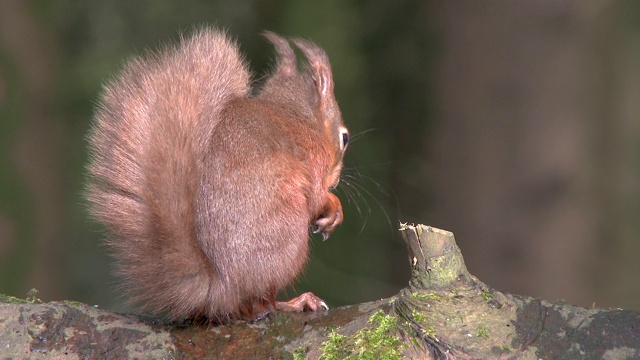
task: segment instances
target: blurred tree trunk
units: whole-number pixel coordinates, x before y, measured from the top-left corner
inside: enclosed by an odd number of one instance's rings
[[[640,285],[635,278],[640,271],[637,259],[640,249],[639,235],[640,163],[637,158],[640,148],[640,106],[637,100],[640,86],[640,42],[628,25],[635,4],[621,1],[596,2],[549,1],[528,3],[503,1],[464,2],[444,2],[434,8],[433,20],[443,35],[443,49],[436,88],[438,125],[432,135],[436,162],[432,177],[437,204],[433,224],[457,232],[470,270],[496,288],[551,299],[560,298],[584,306],[593,304],[640,309]]]
[[[594,160],[598,168],[597,181],[598,208],[600,212],[598,248],[596,255],[606,260],[606,268],[595,270],[598,289],[598,298],[603,295],[602,303],[607,303],[613,306],[640,309],[640,283],[637,278],[640,273],[640,263],[637,258],[640,252],[640,151],[640,9],[637,2],[620,2],[605,14],[605,21],[601,22],[597,41],[600,48],[598,59],[605,69],[603,83],[600,115],[600,121],[596,123],[594,148],[598,150]]]
[[[64,225],[64,218],[62,189],[64,189],[62,152],[63,148],[63,129],[60,122],[55,118],[54,94],[56,48],[51,35],[40,22],[29,2],[9,0],[0,2],[0,43],[7,52],[2,54],[5,66],[1,77],[12,77],[14,84],[8,92],[18,92],[5,95],[13,101],[2,104],[13,111],[5,111],[21,120],[5,119],[9,123],[17,123],[16,133],[8,153],[1,154],[11,162],[3,176],[7,179],[14,179],[16,185],[23,187],[28,194],[28,204],[16,204],[5,217],[14,220],[13,231],[6,232],[5,248],[12,256],[4,261],[12,270],[11,274],[16,293],[22,293],[31,287],[37,287],[46,298],[56,298],[61,292],[64,264],[60,256],[64,244],[59,243]],[[18,208],[31,207],[35,210],[30,219],[17,219]],[[31,224],[29,229],[24,229],[26,224]],[[8,68],[16,71],[10,74]],[[26,232],[35,236],[25,236]],[[35,238],[35,244],[30,242]]]

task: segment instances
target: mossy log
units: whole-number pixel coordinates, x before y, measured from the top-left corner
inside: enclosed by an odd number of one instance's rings
[[[190,358],[239,359],[402,359],[635,359],[640,358],[640,313],[626,310],[588,309],[521,296],[502,293],[487,286],[468,273],[452,233],[422,225],[402,225],[401,231],[409,249],[412,276],[408,286],[390,299],[332,309],[326,313],[275,313],[256,323],[240,322],[227,325],[168,324],[157,318],[145,316],[117,314],[75,302],[58,302],[42,303],[33,297],[23,300],[0,295],[0,358],[60,359],[77,358],[88,359],[131,358],[168,359]]]

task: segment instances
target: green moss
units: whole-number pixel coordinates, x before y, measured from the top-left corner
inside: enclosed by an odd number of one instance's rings
[[[508,353],[512,350],[511,349],[508,345],[502,345],[501,348],[503,352]]]
[[[27,293],[27,295],[26,299],[23,299],[7,295],[1,294],[0,295],[0,302],[9,303],[42,303],[42,302],[38,297],[37,299],[38,290],[37,290],[33,288]]]
[[[423,300],[430,300],[437,301],[439,302],[443,300],[443,297],[434,293],[427,293],[413,292],[412,295],[415,298]]]
[[[7,303],[26,303],[28,302],[24,299],[22,299],[15,297],[11,296],[2,294],[0,294],[0,302]]]
[[[429,337],[435,337],[436,333],[434,326],[430,324],[424,324],[423,327],[424,334]]]
[[[477,337],[489,338],[489,336],[488,327],[483,325],[482,326],[478,326],[477,333]]]
[[[33,288],[32,289],[31,288],[27,294],[27,296],[26,301],[29,303],[42,303],[42,300],[38,298],[37,297],[37,296],[39,292],[37,289]]]
[[[331,324],[325,327],[326,332],[327,331],[333,331],[338,329],[339,327],[333,324]]]
[[[370,317],[369,322],[373,327],[364,328],[360,330],[353,335],[348,337],[333,331],[329,334],[329,339],[323,343],[323,353],[320,359],[325,360],[350,359],[377,360],[377,359],[394,360],[398,360],[402,359],[401,352],[404,343],[397,337],[397,318],[387,315],[380,309]]]
[[[300,347],[293,351],[293,359],[296,360],[303,360],[306,358],[307,350],[305,347]]]
[[[320,359],[324,360],[328,360],[347,359],[351,352],[347,350],[345,344],[347,337],[336,332],[333,329],[328,336],[329,339],[323,343],[323,353]]]
[[[423,314],[414,310],[412,312],[412,316],[413,320],[421,324],[426,322],[427,320],[426,316]]]
[[[77,307],[83,305],[83,303],[78,301],[66,300],[62,301],[67,305]]]
[[[483,289],[481,293],[482,298],[485,300],[490,300],[494,298],[493,294],[488,290],[490,289]]]
[[[426,336],[433,337],[435,336],[435,329],[433,325],[429,324],[427,317],[423,314],[414,310],[413,312],[412,310],[412,317],[415,322],[420,325],[420,327]]]

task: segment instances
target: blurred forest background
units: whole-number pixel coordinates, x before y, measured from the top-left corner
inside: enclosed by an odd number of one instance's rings
[[[263,29],[314,40],[329,53],[334,72],[337,97],[354,141],[347,152],[345,177],[338,192],[345,206],[346,221],[327,242],[312,239],[312,259],[294,291],[313,290],[334,306],[392,296],[410,278],[405,247],[397,233],[398,221],[424,223],[454,232],[472,274],[500,290],[588,306],[640,308],[640,3],[632,1],[396,1],[392,2],[338,1],[34,1],[0,0],[0,293],[24,297],[30,288],[37,287],[43,300],[71,299],[122,311],[110,272],[111,261],[101,243],[103,229],[88,216],[83,195],[87,157],[85,138],[102,84],[113,76],[130,56],[177,41],[180,35],[206,23],[228,29],[238,40],[258,78],[273,65],[273,50],[259,34]]]

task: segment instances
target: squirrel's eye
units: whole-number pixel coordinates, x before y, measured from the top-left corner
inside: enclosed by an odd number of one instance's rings
[[[339,132],[340,150],[343,151],[346,147],[348,145],[349,139],[349,135],[348,130],[344,127],[340,127]]]

